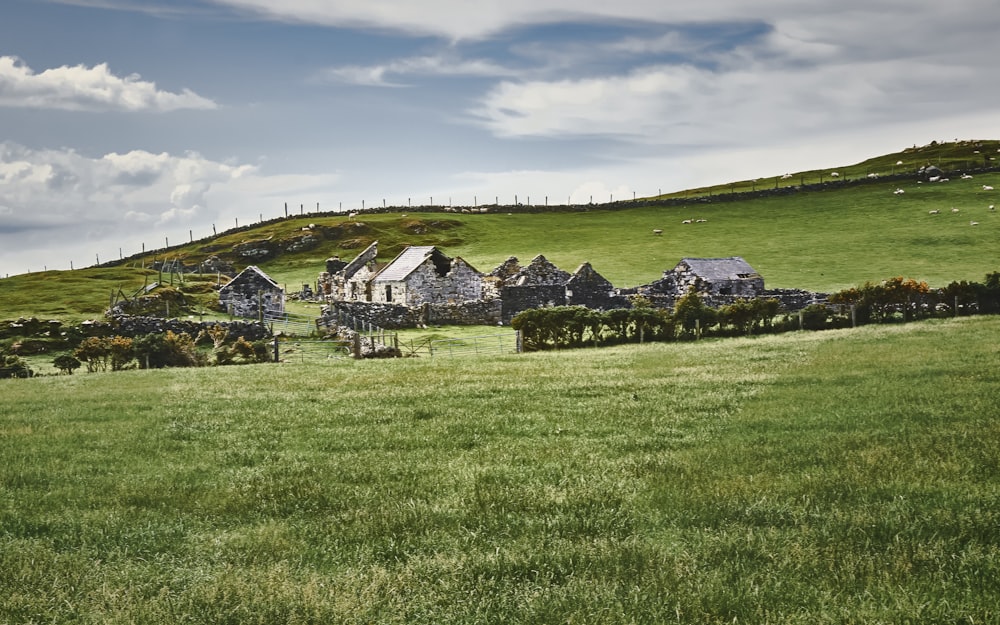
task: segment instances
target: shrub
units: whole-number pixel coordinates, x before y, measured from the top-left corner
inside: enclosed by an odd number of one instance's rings
[[[70,375],[83,364],[79,360],[70,354],[63,354],[53,359],[53,365],[62,372]]]
[[[105,338],[99,337],[88,337],[81,342],[74,352],[73,356],[86,364],[88,372],[92,373],[98,371],[103,371],[107,369],[110,352],[108,342]]]
[[[33,372],[26,362],[18,356],[12,355],[6,355],[0,362],[0,378],[25,378],[32,377]]]
[[[812,304],[800,310],[800,316],[803,330],[822,330],[827,328],[828,320],[830,312],[827,306],[823,304]]]

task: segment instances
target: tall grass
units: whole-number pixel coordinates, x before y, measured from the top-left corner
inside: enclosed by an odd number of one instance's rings
[[[997,622],[1000,593],[997,528],[1000,521],[998,319],[972,318],[853,330],[503,357],[406,360],[79,375],[0,382],[0,622],[391,623],[692,623]]]

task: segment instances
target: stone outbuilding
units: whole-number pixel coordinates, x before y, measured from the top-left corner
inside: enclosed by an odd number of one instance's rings
[[[693,287],[696,291],[714,295],[754,298],[762,295],[765,290],[763,277],[740,256],[723,258],[683,258],[671,271],[679,293],[686,293]]]
[[[338,257],[329,258],[326,262],[326,271],[320,274],[317,285],[320,295],[330,300],[339,301],[371,301],[370,281],[380,268],[376,260],[378,252],[378,242],[374,241],[350,262],[344,262]]]
[[[218,291],[220,308],[227,311],[233,316],[247,318],[259,318],[263,312],[263,316],[275,316],[284,314],[285,300],[285,294],[283,289],[265,273],[256,266],[252,265],[247,267]]]
[[[412,307],[430,304],[456,303],[482,300],[482,274],[459,257],[452,259],[433,246],[410,246],[405,249],[392,261],[370,278],[370,302],[401,304]]]
[[[684,258],[673,268],[664,272],[662,278],[649,284],[639,286],[627,291],[649,298],[655,305],[670,309],[677,299],[692,290],[719,303],[740,298],[752,299],[766,295],[763,278],[742,257],[729,257],[725,258]]]

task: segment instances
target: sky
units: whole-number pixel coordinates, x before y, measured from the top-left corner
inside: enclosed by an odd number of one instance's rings
[[[0,276],[92,265],[284,214],[381,206],[594,202],[618,200],[809,169],[842,166],[931,141],[1000,138],[1000,84],[995,67],[1000,55],[1000,16],[992,0],[952,0],[948,2],[753,0],[280,0],[2,0],[0,7]]]

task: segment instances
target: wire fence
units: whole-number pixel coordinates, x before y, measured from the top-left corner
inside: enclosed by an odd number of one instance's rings
[[[474,354],[479,355],[501,355],[518,353],[519,349],[518,333],[513,331],[491,335],[428,341],[426,352],[430,357],[442,357]]]

